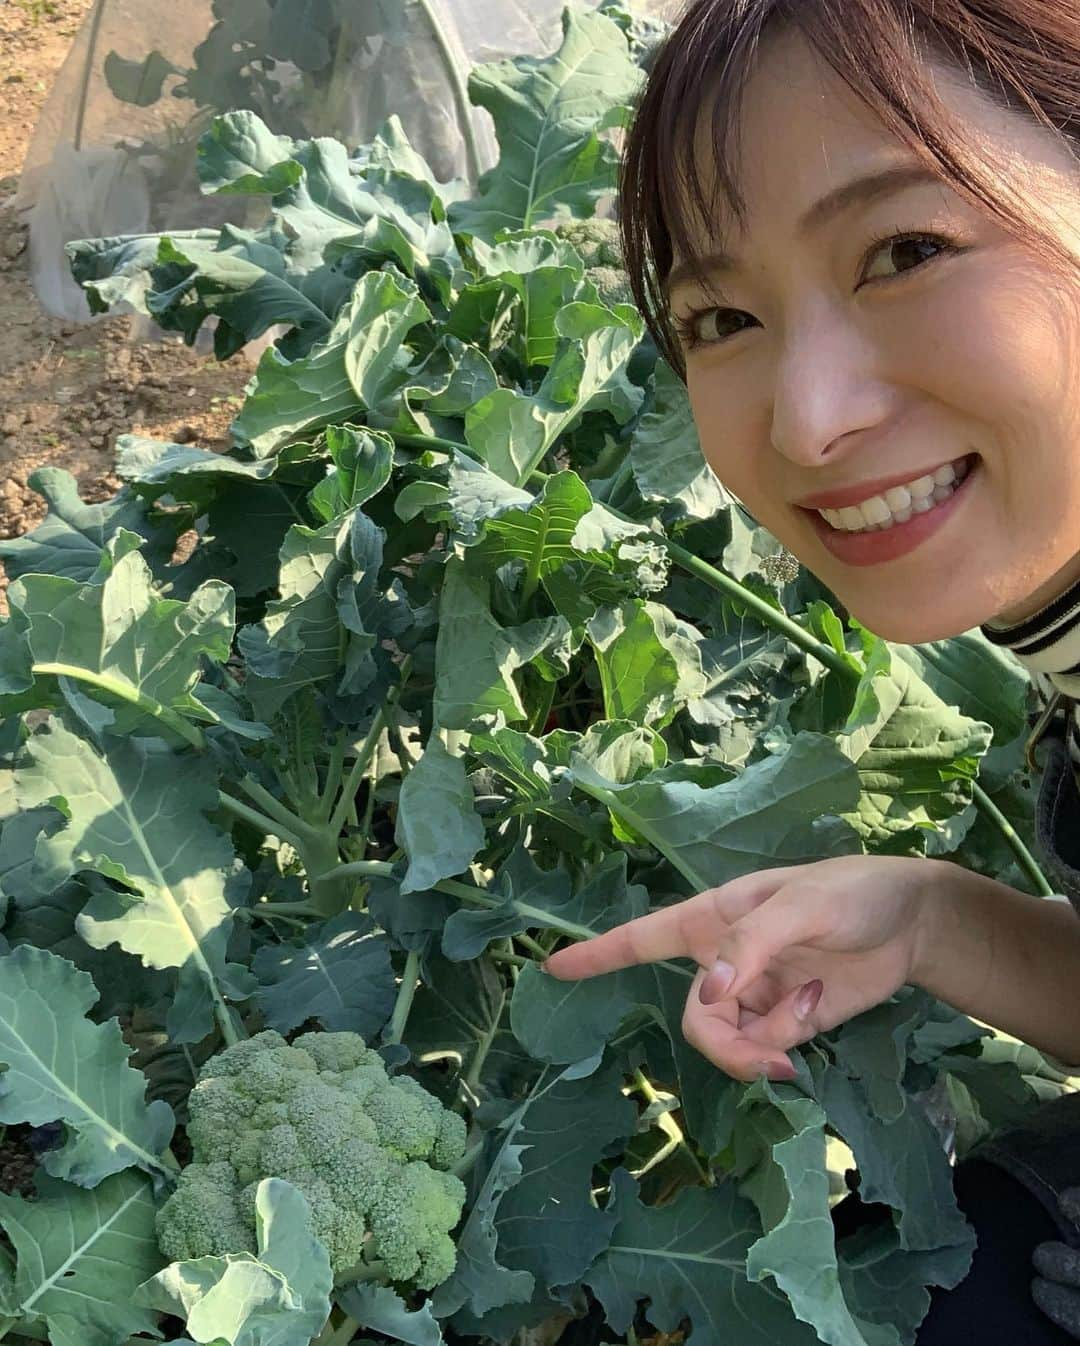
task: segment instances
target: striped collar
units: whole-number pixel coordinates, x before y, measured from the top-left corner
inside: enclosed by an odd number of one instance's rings
[[[1057,688],[1074,698],[1080,698],[1080,579],[1025,621],[1009,625],[988,622],[979,628],[987,640],[996,646],[1009,649],[1031,674],[1042,674]]]

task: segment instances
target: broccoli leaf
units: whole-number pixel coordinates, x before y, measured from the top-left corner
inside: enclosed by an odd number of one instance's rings
[[[441,1346],[443,1339],[438,1322],[432,1313],[430,1302],[413,1311],[409,1310],[403,1300],[392,1288],[368,1283],[351,1286],[338,1295],[339,1305],[361,1326],[412,1346]]]
[[[155,1233],[155,1204],[151,1184],[143,1175],[129,1171],[108,1177],[91,1191],[39,1176],[37,1199],[30,1201],[6,1194],[0,1195],[0,1224],[16,1249],[17,1263],[4,1312],[25,1321],[28,1326],[45,1326],[51,1346],[113,1346],[139,1332],[157,1336],[156,1315],[137,1303],[136,1288],[162,1265]]]
[[[41,835],[36,848],[36,868],[41,882],[61,882],[83,869],[93,869],[129,890],[102,888],[92,896],[77,923],[79,934],[97,949],[115,942],[153,968],[179,968],[181,996],[173,1007],[178,1018],[194,1014],[181,1040],[196,1041],[210,1030],[213,1003],[223,1004],[223,988],[235,975],[224,959],[232,916],[225,883],[236,864],[229,838],[204,816],[218,807],[217,775],[209,759],[191,757],[178,776],[175,759],[161,739],[113,739],[103,752],[55,722],[33,736],[27,746],[30,764],[17,770],[16,787],[24,809],[52,802],[64,814],[68,824],[51,836]]]
[[[485,842],[484,826],[473,805],[473,791],[467,780],[464,760],[448,751],[442,738],[433,732],[419,761],[401,786],[396,838],[409,858],[409,868],[401,884],[403,894],[430,888],[441,879],[463,873]]]
[[[0,541],[0,560],[10,581],[31,573],[62,577],[78,582],[88,582],[97,570],[108,541],[123,528],[149,539],[153,531],[146,522],[146,506],[126,490],[103,503],[87,504],[79,497],[76,479],[64,469],[47,466],[36,469],[27,479],[28,485],[46,500],[49,509],[46,517],[34,530],[23,536]]]
[[[104,702],[94,719],[113,734],[164,732],[183,741],[201,743],[201,736],[189,720],[217,721],[217,714],[197,698],[201,656],[220,663],[229,657],[234,629],[234,593],[227,584],[210,579],[185,602],[157,597],[146,561],[135,547],[138,537],[122,529],[105,544],[96,575],[87,583],[51,575],[26,575],[8,590],[13,620],[0,631],[0,642],[16,647],[22,656],[22,668],[16,670],[14,657],[5,657],[0,691],[24,693],[39,680],[57,679],[70,702],[70,683],[83,695],[92,695]]]
[[[573,1067],[561,1070],[546,1067],[501,1122],[489,1156],[487,1174],[458,1239],[459,1255],[456,1273],[433,1293],[433,1308],[438,1317],[450,1316],[467,1304],[470,1313],[480,1315],[500,1306],[529,1300],[535,1287],[574,1284],[608,1244],[612,1218],[594,1207],[588,1194],[592,1168],[614,1140],[627,1137],[634,1129],[634,1108],[621,1094],[622,1072],[611,1062],[594,1073]]]
[[[0,1059],[5,1069],[0,1078],[0,1123],[30,1122],[33,1126],[62,1120],[69,1130],[63,1146],[46,1151],[42,1160],[47,1173],[87,1188],[134,1164],[160,1179],[169,1171],[161,1157],[171,1141],[175,1122],[170,1107],[162,1101],[144,1104],[145,1078],[126,1063],[130,1052],[123,1042],[117,1021],[97,1025],[85,1017],[99,997],[90,976],[47,951],[23,945],[0,958]]]
[[[645,1206],[637,1197],[638,1182],[623,1168],[612,1174],[612,1195],[608,1210],[617,1220],[609,1244],[584,1277],[604,1306],[608,1321],[616,1332],[625,1332],[634,1320],[639,1300],[648,1299],[647,1320],[661,1332],[674,1332],[685,1317],[691,1321],[691,1336],[718,1342],[738,1340],[740,1346],[813,1346],[821,1340],[813,1329],[797,1322],[782,1294],[748,1280],[744,1270],[747,1254],[762,1232],[755,1210],[728,1181],[709,1188],[684,1188],[673,1201],[662,1207]]]
[[[556,54],[538,59],[521,57],[476,68],[469,77],[469,97],[492,114],[502,154],[496,167],[481,176],[477,199],[451,203],[448,214],[455,230],[493,241],[497,231],[534,226],[562,212],[591,215],[598,198],[614,186],[617,158],[611,145],[600,138],[596,125],[615,109],[632,103],[642,75],[631,59],[625,37],[611,20],[600,14],[565,10],[563,16],[564,41]]]
[[[346,912],[328,922],[307,927],[301,940],[259,948],[251,967],[260,984],[255,999],[265,1015],[267,1026],[285,1035],[309,1018],[315,1018],[329,1031],[352,1031],[368,1039],[375,1038],[390,1016],[394,1006],[396,986],[386,935],[378,933],[367,914]]]
[[[732,499],[704,458],[697,429],[693,419],[685,386],[666,363],[658,362],[655,374],[655,395],[651,408],[643,414],[634,427],[630,448],[630,458],[636,483],[644,499],[659,504],[672,505],[675,516],[698,520],[712,519]]]
[[[307,1346],[329,1317],[332,1277],[327,1250],[311,1232],[310,1208],[304,1196],[288,1183],[275,1177],[261,1180],[254,1196],[258,1255],[243,1253],[219,1257],[212,1256],[171,1264],[142,1286],[134,1298],[140,1304],[182,1317],[196,1340],[205,1342],[220,1339],[230,1346]]]

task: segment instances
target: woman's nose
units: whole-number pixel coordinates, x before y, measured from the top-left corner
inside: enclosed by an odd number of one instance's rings
[[[880,375],[878,356],[858,327],[835,310],[821,305],[788,327],[776,365],[772,409],[771,444],[776,451],[797,465],[810,467],[837,460],[847,451],[855,451],[859,431],[871,429],[890,415],[890,392]]]

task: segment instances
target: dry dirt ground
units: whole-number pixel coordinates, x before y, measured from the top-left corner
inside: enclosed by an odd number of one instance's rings
[[[28,474],[45,463],[65,468],[77,478],[83,499],[94,502],[109,498],[120,485],[112,472],[114,438],[126,430],[220,449],[227,444],[227,427],[251,370],[239,359],[222,365],[181,345],[178,338],[139,343],[129,341],[130,319],[119,316],[76,325],[43,313],[29,285],[26,262],[26,229],[12,207],[26,148],[40,109],[92,0],[0,0],[0,539],[16,536],[33,528],[45,514],[44,501],[26,486]],[[0,613],[5,612],[5,578],[0,564]]]

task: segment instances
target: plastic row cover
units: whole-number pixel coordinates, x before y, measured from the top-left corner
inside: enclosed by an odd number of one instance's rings
[[[215,114],[242,107],[256,112],[275,132],[300,138],[329,134],[354,147],[371,139],[389,114],[398,114],[412,143],[428,160],[439,179],[475,178],[498,159],[490,115],[468,103],[465,85],[471,66],[513,55],[542,55],[558,47],[563,0],[97,0],[56,80],[30,143],[16,205],[29,213],[31,275],[45,310],[73,320],[89,316],[85,298],[70,276],[62,245],[73,239],[245,223],[245,203],[200,196],[194,165],[194,143]],[[671,19],[677,0],[632,0],[631,8],[644,15]],[[471,153],[462,132],[464,117],[473,125]]]

